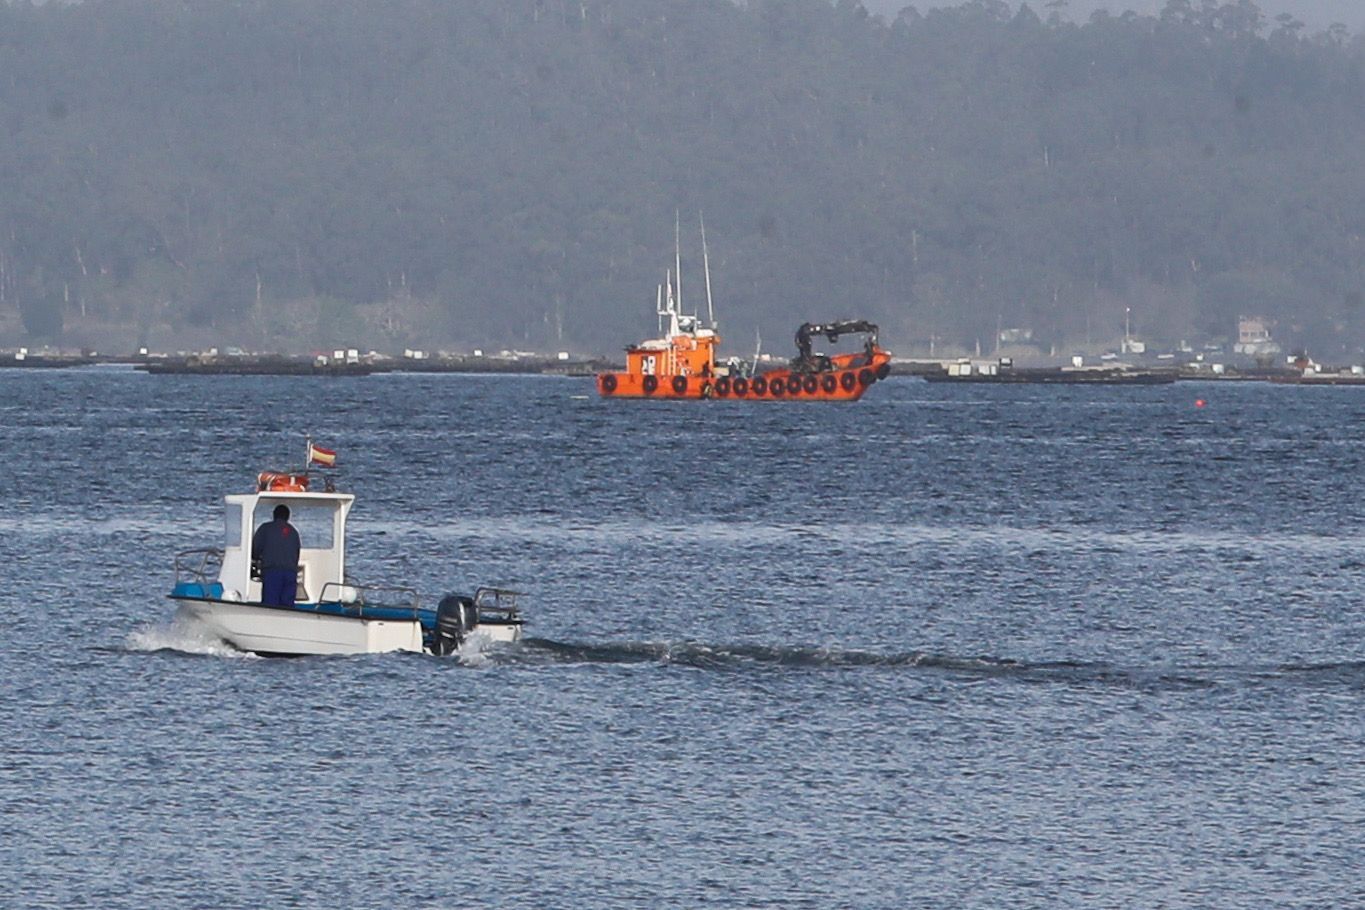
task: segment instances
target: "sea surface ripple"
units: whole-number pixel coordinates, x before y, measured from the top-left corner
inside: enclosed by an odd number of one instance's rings
[[[6,710],[0,712],[0,903],[24,908],[563,907],[1116,907],[1341,907],[1365,905],[1359,860],[1365,821],[1365,444],[1365,390],[1233,384],[1139,388],[961,387],[893,377],[854,405],[600,402],[585,378],[386,375],[355,379],[149,376],[123,369],[0,370],[0,607]],[[526,641],[445,658],[411,655],[269,660],[241,654],[171,620],[172,553],[219,542],[222,494],[247,491],[257,470],[299,462],[307,432],[340,452],[341,485],[357,494],[348,558],[358,580],[411,584],[428,597],[493,583],[528,591]]]

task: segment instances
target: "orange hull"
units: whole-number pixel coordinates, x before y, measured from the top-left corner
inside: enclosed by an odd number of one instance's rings
[[[597,374],[596,383],[599,394],[606,398],[681,400],[716,399],[779,401],[857,401],[872,384],[889,374],[890,353],[878,350],[870,361],[861,353],[832,357],[831,369],[815,373],[796,373],[790,370],[774,370],[751,377],[642,374],[628,371]]]

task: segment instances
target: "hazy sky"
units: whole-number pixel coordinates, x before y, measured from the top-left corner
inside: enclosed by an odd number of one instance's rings
[[[1255,0],[1270,24],[1276,16],[1286,11],[1304,22],[1310,31],[1324,30],[1334,22],[1344,23],[1354,32],[1365,32],[1365,0]],[[1117,14],[1129,9],[1144,14],[1157,14],[1166,4],[1166,0],[1069,0],[1068,17],[1083,23],[1095,9],[1106,9]],[[863,0],[865,6],[871,11],[891,16],[907,5],[913,5],[922,12],[934,7],[959,5],[951,0]],[[1029,0],[1031,7],[1041,16],[1047,16],[1046,0]],[[1010,0],[1011,5],[1017,7],[1019,0]]]

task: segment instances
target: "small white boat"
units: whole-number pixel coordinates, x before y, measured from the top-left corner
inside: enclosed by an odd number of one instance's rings
[[[353,654],[398,651],[450,654],[470,639],[509,643],[520,639],[523,623],[515,591],[482,586],[471,596],[447,595],[434,607],[424,606],[413,588],[358,584],[347,576],[345,524],[355,495],[336,491],[329,477],[322,492],[309,489],[313,477],[308,470],[260,473],[255,493],[225,495],[225,546],[186,550],[175,555],[175,585],[169,596],[178,603],[177,619],[188,619],[239,650],[273,656]],[[302,543],[294,605],[281,606],[261,604],[261,583],[250,562],[253,530],[270,519],[274,508],[286,504]]]

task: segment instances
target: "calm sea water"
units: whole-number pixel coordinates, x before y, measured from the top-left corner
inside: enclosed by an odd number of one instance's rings
[[[1365,721],[1365,389],[1299,389],[1239,384],[1150,388],[953,387],[895,378],[850,406],[599,402],[586,379],[388,376],[346,380],[158,377],[104,370],[0,372],[0,609],[5,708],[0,715],[0,904],[19,907],[816,907],[1346,907],[1365,903]],[[305,432],[340,451],[344,487],[355,492],[350,569],[362,580],[413,584],[429,596],[495,582],[529,591],[527,642],[482,654],[268,660],[238,655],[171,624],[171,553],[219,541],[221,494],[248,490],[256,470],[298,462]]]

